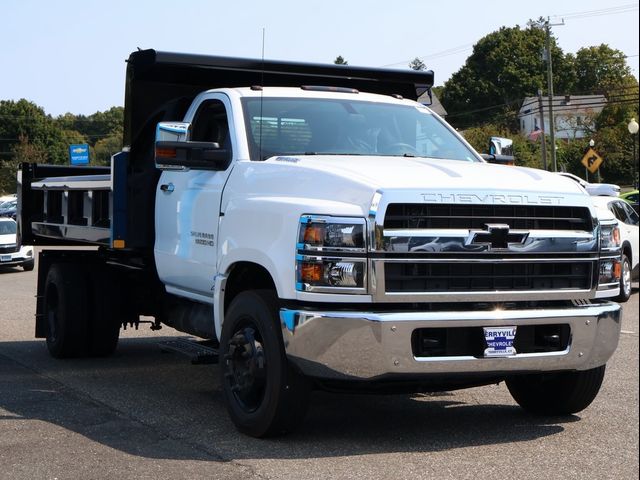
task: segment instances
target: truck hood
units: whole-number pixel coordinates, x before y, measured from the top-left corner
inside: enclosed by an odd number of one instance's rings
[[[310,214],[317,210],[326,213],[349,215],[368,215],[376,194],[382,194],[381,205],[390,202],[421,203],[527,204],[588,206],[592,208],[589,197],[579,185],[573,181],[542,170],[484,163],[408,157],[316,155],[273,157],[263,162],[240,161],[236,165],[226,189],[228,199],[244,196],[300,204]]]
[[[583,190],[574,182],[545,171],[528,168],[498,165],[485,163],[409,157],[351,156],[301,156],[299,157],[276,157],[268,161],[275,163],[284,162],[292,162],[302,169],[314,170],[320,173],[344,177],[356,182],[366,184],[378,190],[393,189],[423,189],[427,188],[465,190],[472,189],[546,193],[577,194],[583,195]]]

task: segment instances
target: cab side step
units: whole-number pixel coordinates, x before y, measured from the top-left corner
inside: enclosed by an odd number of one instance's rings
[[[216,364],[219,362],[218,343],[212,340],[204,341],[199,341],[188,338],[178,338],[158,343],[162,352],[176,352],[187,356],[191,359],[191,363],[195,365],[202,364]]]

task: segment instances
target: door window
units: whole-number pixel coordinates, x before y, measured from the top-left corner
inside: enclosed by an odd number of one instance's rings
[[[220,148],[231,151],[231,144],[226,110],[222,101],[213,99],[205,101],[200,105],[194,117],[192,125],[191,141],[214,142],[219,144]]]

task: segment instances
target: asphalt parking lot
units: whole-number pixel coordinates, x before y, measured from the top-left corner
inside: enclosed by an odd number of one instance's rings
[[[503,384],[454,392],[426,395],[361,396],[315,393],[306,420],[297,433],[279,439],[255,440],[236,433],[225,411],[214,365],[192,366],[184,356],[160,352],[158,342],[181,334],[166,327],[156,333],[144,326],[138,331],[124,331],[116,355],[106,359],[58,360],[49,357],[43,340],[33,339],[36,273],[7,268],[0,271],[0,478],[15,479],[185,478],[258,479],[458,479],[497,478],[530,479],[638,479],[638,289],[625,306],[620,345],[610,361],[601,394],[588,409],[573,417],[540,419],[525,414],[513,401]]]

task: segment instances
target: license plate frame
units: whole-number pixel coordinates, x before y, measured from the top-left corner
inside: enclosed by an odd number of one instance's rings
[[[483,327],[484,336],[487,347],[484,351],[484,358],[499,358],[512,357],[517,354],[514,344],[517,330],[517,326],[501,326],[499,327]]]

